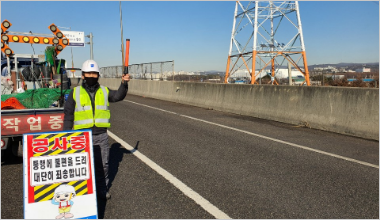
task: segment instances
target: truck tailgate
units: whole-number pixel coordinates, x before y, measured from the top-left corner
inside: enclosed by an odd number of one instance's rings
[[[59,131],[63,130],[63,119],[64,117],[63,108],[51,108],[47,109],[34,109],[12,110],[1,110],[1,137],[12,136],[18,136],[27,133]]]

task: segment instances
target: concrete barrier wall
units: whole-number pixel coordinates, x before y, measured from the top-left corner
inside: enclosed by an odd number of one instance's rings
[[[298,125],[306,125],[312,128],[371,139],[379,140],[379,90],[366,88],[322,87],[290,86],[252,85],[175,82],[138,80],[131,80],[129,83],[129,94],[131,94],[153,98],[212,109],[221,111],[250,116]],[[120,79],[102,78],[100,83],[113,89],[117,89],[120,84]]]

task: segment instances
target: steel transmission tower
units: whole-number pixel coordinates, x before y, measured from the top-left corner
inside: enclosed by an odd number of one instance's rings
[[[272,84],[278,84],[276,77],[279,68],[288,65],[288,62],[303,74],[305,78],[304,84],[310,85],[302,28],[299,10],[298,1],[256,1],[244,2],[236,1],[233,25],[224,83],[229,83],[230,78],[245,72],[250,78],[252,84],[261,84],[261,76],[270,75]],[[299,66],[300,62],[303,66],[303,68]]]

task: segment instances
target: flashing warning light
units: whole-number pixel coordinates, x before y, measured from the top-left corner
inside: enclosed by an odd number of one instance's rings
[[[56,35],[58,38],[62,38],[63,36],[62,32],[57,32]]]
[[[56,38],[53,39],[53,44],[58,44],[59,42],[60,41]]]
[[[7,41],[8,41],[8,37],[7,40],[4,40],[3,38],[3,34],[6,34],[7,29],[12,25],[9,21],[5,20],[1,23],[1,30],[2,40]]]
[[[6,20],[1,24],[6,28],[9,28],[10,27],[10,23]]]
[[[8,41],[9,39],[10,38],[6,35],[2,35],[1,39],[4,41]]]
[[[43,37],[33,36],[15,35],[9,34],[7,33],[7,29],[13,25],[9,22],[10,21],[4,20],[1,24],[1,51],[5,53],[8,56],[12,55],[15,53],[9,48],[8,43],[11,42],[20,43],[43,44],[48,45],[46,44],[51,44],[56,47],[55,48],[56,55],[58,55],[69,43],[69,39],[66,38],[64,34],[60,31],[56,25],[52,24],[48,27],[53,33],[56,37]]]
[[[11,49],[7,48],[8,49],[4,49],[6,50],[4,51],[6,55],[11,55],[13,53]]]
[[[65,36],[54,23],[50,25],[49,28],[53,33],[53,34],[57,37],[53,39],[53,45],[56,46],[56,51],[55,49],[57,56],[69,43],[69,41]]]
[[[48,28],[53,32],[55,32],[57,29],[58,28],[54,25],[52,25]]]
[[[8,46],[5,42],[0,42],[2,43],[1,47],[2,46],[1,50],[4,54],[5,52],[5,55],[9,56],[13,54],[13,52]]]
[[[5,20],[1,23],[1,25],[2,33],[0,34],[4,34],[8,28],[12,25],[9,21]]]
[[[29,41],[29,37],[24,36],[23,39],[22,37],[23,42],[28,43]]]
[[[7,30],[12,24],[7,20],[3,20],[5,21],[1,22],[1,31],[2,29],[1,38],[1,51],[7,55],[8,56],[9,56],[13,54],[13,51],[8,47],[8,43],[13,40],[12,39],[11,35],[8,36],[7,34]]]

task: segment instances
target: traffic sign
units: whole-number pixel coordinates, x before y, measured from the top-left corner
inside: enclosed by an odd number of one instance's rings
[[[97,207],[92,142],[92,135],[91,130],[77,130],[71,131],[23,134],[23,139],[24,153],[23,151],[24,164],[24,219],[43,219],[78,218],[97,219]]]
[[[85,47],[85,37],[84,32],[70,31],[62,31],[62,32],[69,40],[69,45],[67,46],[76,47]]]

